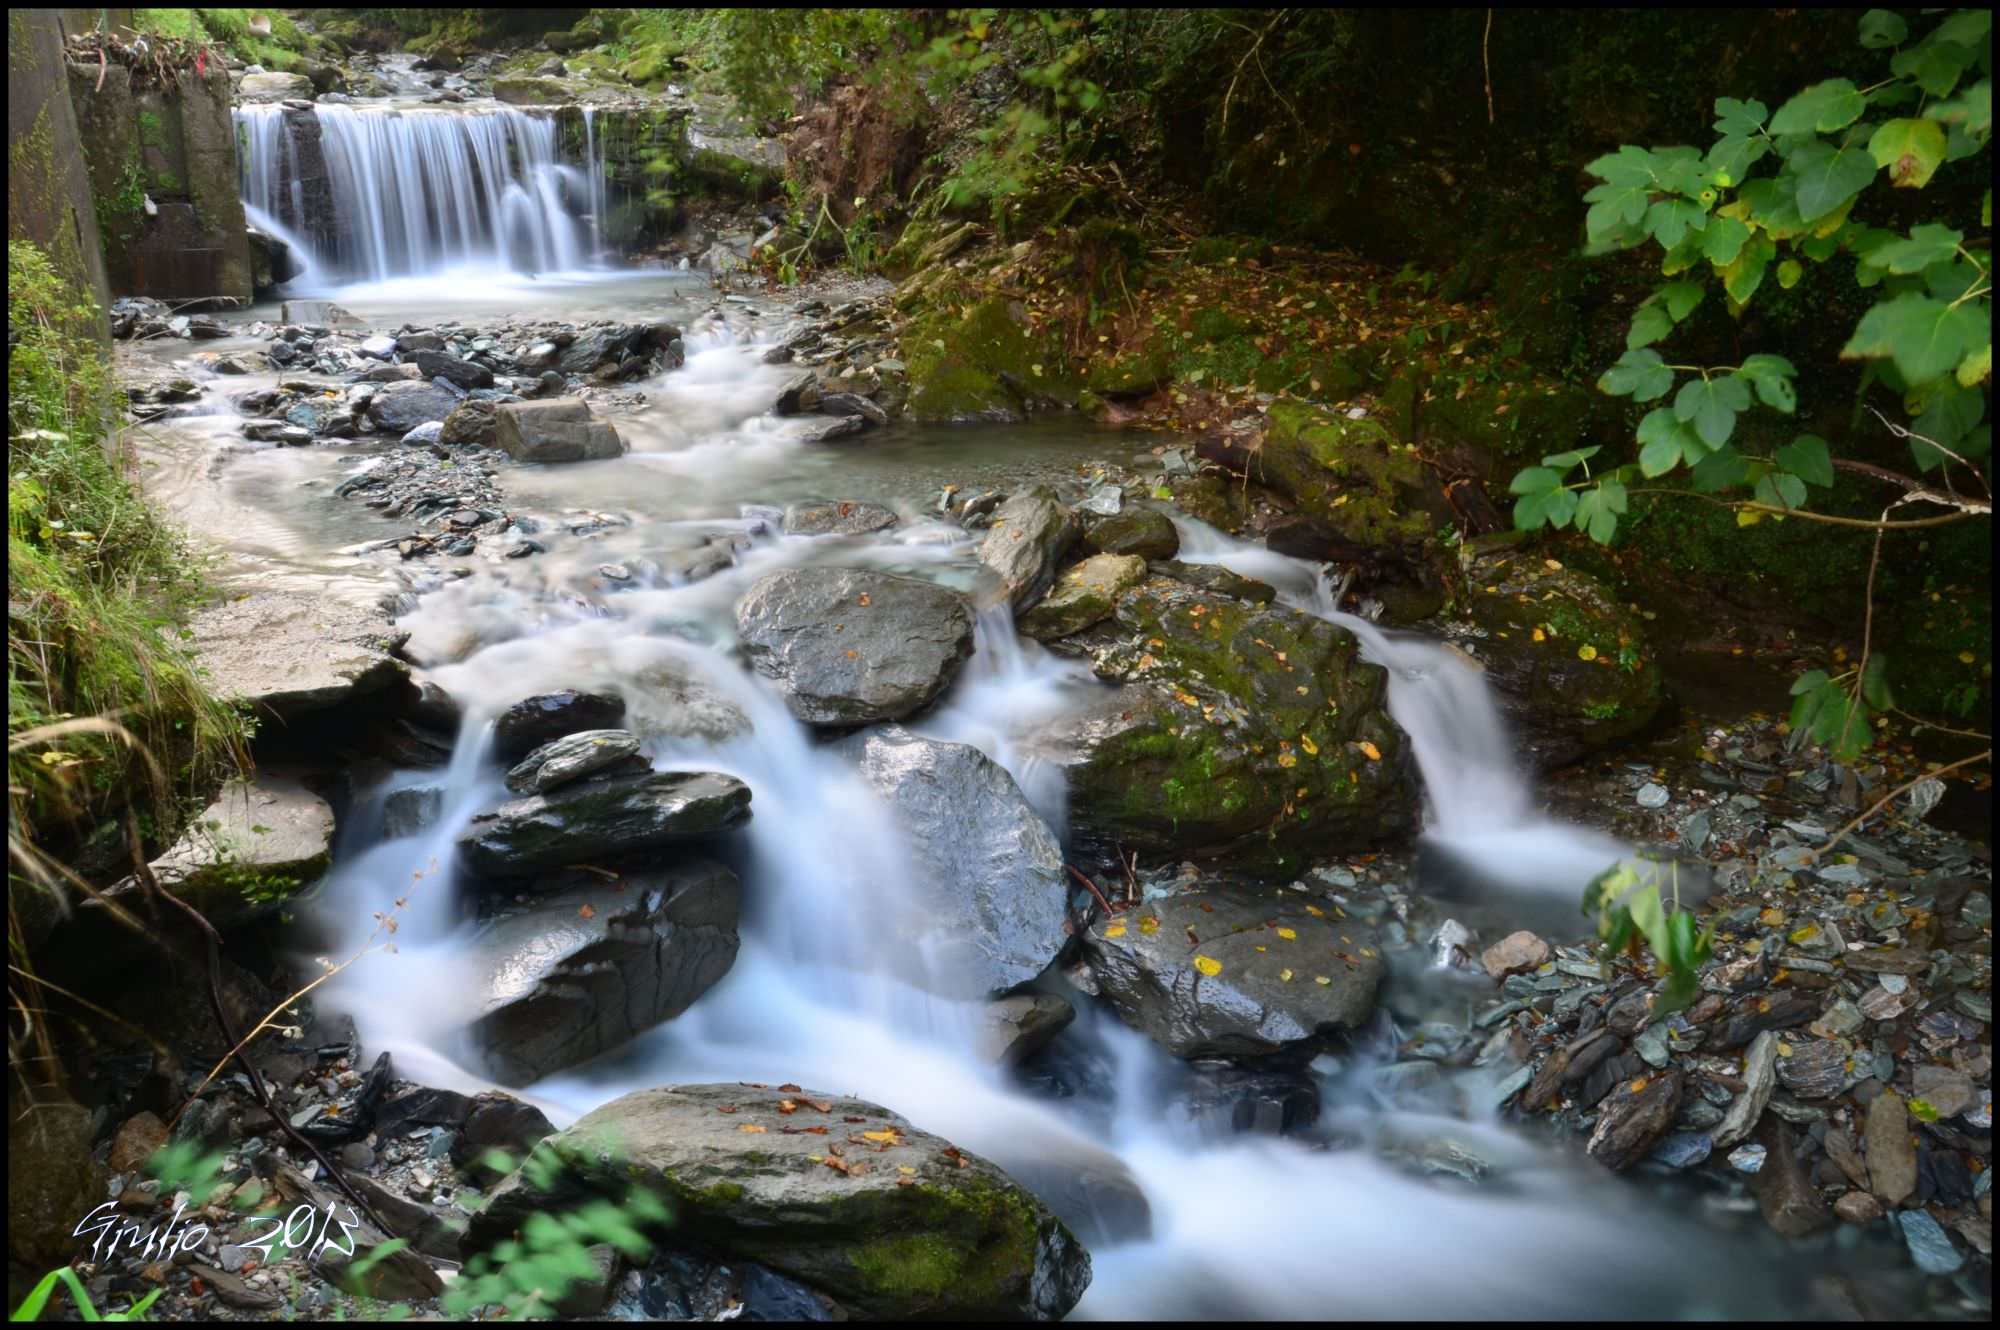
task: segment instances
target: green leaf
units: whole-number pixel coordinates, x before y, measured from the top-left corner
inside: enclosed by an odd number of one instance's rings
[[[1922,391],[1922,413],[1910,424],[1914,433],[1924,437],[1910,439],[1913,456],[1923,471],[1930,471],[1949,459],[1934,444],[1963,453],[1963,440],[1980,422],[1985,412],[1985,395],[1977,389],[1962,386],[1954,376],[1940,379]]]
[[[1721,269],[1725,290],[1730,299],[1739,307],[1748,303],[1760,286],[1765,272],[1776,251],[1775,244],[1763,234],[1752,237],[1732,263]]]
[[[1896,75],[1910,78],[1929,95],[1936,98],[1946,97],[1952,92],[1962,74],[1973,63],[1975,56],[1969,47],[1950,40],[1937,40],[1935,36],[1927,44],[1899,52],[1892,58],[1891,69]]]
[[[1775,135],[1809,132],[1833,132],[1853,123],[1866,108],[1866,99],[1848,79],[1832,79],[1809,87],[1782,105],[1770,120],[1770,132]]]
[[[1649,207],[1644,217],[1643,226],[1659,243],[1668,248],[1675,246],[1691,231],[1704,230],[1708,219],[1706,210],[1700,203],[1680,198],[1667,198],[1654,203]]]
[[[1637,429],[1637,437],[1642,446],[1640,456],[1641,471],[1649,479],[1671,472],[1684,461],[1691,467],[1707,456],[1710,450],[1693,429],[1679,420],[1671,408],[1662,407],[1649,412]]]
[[[1706,158],[1713,182],[1724,187],[1741,183],[1746,177],[1751,167],[1772,149],[1769,140],[1761,136],[1755,137],[1730,136],[1719,140],[1711,148]]]
[[[1861,17],[1859,25],[1859,42],[1863,48],[1873,50],[1886,49],[1898,46],[1906,39],[1908,31],[1906,21],[1892,11],[1872,8]]]
[[[1990,342],[1966,356],[1954,372],[1955,381],[1963,387],[1972,388],[1991,376],[1992,349]]]
[[[1774,354],[1760,353],[1747,357],[1737,372],[1755,386],[1758,397],[1768,406],[1788,414],[1796,409],[1796,397],[1792,380],[1797,371],[1788,359]]]
[[[1588,447],[1545,456],[1541,459],[1543,466],[1554,468],[1560,471],[1566,471],[1570,468],[1593,457],[1601,451],[1601,446],[1594,445]]]
[[[1528,467],[1517,473],[1511,482],[1509,492],[1518,495],[1534,494],[1563,485],[1561,473],[1547,467]]]
[[[1777,269],[1778,282],[1781,289],[1788,290],[1796,286],[1803,274],[1802,264],[1792,259],[1787,259],[1780,262]]]
[[[1952,260],[1964,238],[1962,233],[1944,225],[1930,223],[1914,227],[1907,239],[1892,239],[1870,248],[1863,259],[1866,265],[1898,274],[1919,273],[1935,264]]]
[[[1585,170],[1610,184],[1652,186],[1657,180],[1656,162],[1653,154],[1646,149],[1628,144],[1620,147],[1616,152],[1602,156],[1586,164]]]
[[[1628,349],[1636,349],[1654,344],[1670,334],[1674,326],[1674,320],[1666,308],[1649,300],[1638,307],[1635,311],[1626,341]]]
[[[1777,451],[1774,459],[1785,471],[1815,485],[1826,487],[1834,484],[1834,475],[1827,443],[1818,436],[1807,434],[1798,437]]]
[[[1635,926],[1646,938],[1655,956],[1663,958],[1667,955],[1669,946],[1664,910],[1657,881],[1645,887],[1630,897],[1628,903]]]
[[[1943,22],[1930,35],[1927,40],[1931,42],[1946,42],[1955,43],[1967,48],[1976,50],[1981,39],[1991,30],[1991,13],[1984,10],[1967,9],[1957,12]]]
[[[1647,349],[1627,350],[1614,365],[1606,370],[1597,383],[1600,390],[1615,396],[1632,396],[1636,402],[1650,401],[1663,396],[1672,386],[1674,375],[1657,352]]]
[[[1698,306],[1705,296],[1705,289],[1701,284],[1690,281],[1677,281],[1658,288],[1654,295],[1664,303],[1669,314],[1675,322],[1683,321]]]
[[[1886,711],[1895,704],[1888,680],[1888,657],[1879,651],[1871,654],[1861,676],[1861,695],[1867,705],[1877,711]]]
[[[1793,152],[1787,160],[1788,169],[1797,177],[1796,206],[1801,221],[1808,224],[1833,212],[1867,186],[1875,177],[1877,167],[1864,150],[1852,143],[1838,147],[1823,141],[1814,141]]]
[[[1682,386],[1675,399],[1674,408],[1677,418],[1692,425],[1705,443],[1717,449],[1727,442],[1733,430],[1737,414],[1750,406],[1751,392],[1748,384],[1735,374],[1695,379]]]
[[[1522,496],[1515,504],[1514,515],[1516,527],[1523,530],[1535,530],[1545,523],[1557,529],[1567,526],[1578,502],[1576,492],[1558,488]]]
[[[1714,217],[1702,235],[1702,253],[1718,268],[1724,267],[1735,260],[1751,234],[1750,228],[1742,221],[1729,217]]]
[[[1828,682],[1829,677],[1825,671],[1815,670],[1806,673],[1794,681],[1790,689],[1790,695],[1796,697],[1820,688]]]
[[[1969,351],[1990,340],[1990,313],[1965,305],[1953,306],[1925,296],[1907,293],[1870,309],[1841,353],[1842,359],[1889,357],[1896,368],[1910,384],[1920,384],[1952,370]]]
[[[1587,530],[1592,540],[1600,544],[1609,544],[1615,535],[1619,514],[1626,512],[1627,494],[1624,486],[1615,479],[1607,477],[1596,486],[1581,493],[1574,517],[1574,523],[1578,530]]]
[[[1769,112],[1761,101],[1753,100],[1743,101],[1721,96],[1714,104],[1716,119],[1713,126],[1717,133],[1727,136],[1744,136],[1756,134],[1763,126]]]
[[[1772,506],[1794,509],[1802,508],[1808,496],[1804,482],[1795,476],[1781,472],[1776,472],[1760,477],[1756,484],[1754,492],[1758,501]]]
[[[1697,492],[1714,493],[1745,483],[1749,477],[1749,460],[1734,449],[1725,446],[1711,453],[1693,467],[1692,482]]]
[[[1991,134],[1991,79],[1985,79],[1965,89],[1956,99],[1932,103],[1924,112],[1927,117],[1957,128],[1963,128],[1971,135],[1982,139]],[[1990,216],[1981,223],[1990,226]]]
[[[1907,188],[1921,188],[1927,185],[1946,155],[1946,134],[1934,119],[1893,119],[1878,127],[1869,140],[1868,151],[1877,166],[1888,168],[1892,185]]]

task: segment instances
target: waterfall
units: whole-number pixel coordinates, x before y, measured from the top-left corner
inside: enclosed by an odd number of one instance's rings
[[[464,270],[544,272],[576,270],[590,260],[601,243],[601,166],[595,159],[594,131],[584,170],[559,162],[556,120],[510,108],[436,110],[328,105],[304,109],[249,105],[234,112],[242,142],[241,188],[245,202],[309,242],[305,257],[318,275],[335,280],[370,281]],[[590,234],[571,210],[572,198],[592,213]]]

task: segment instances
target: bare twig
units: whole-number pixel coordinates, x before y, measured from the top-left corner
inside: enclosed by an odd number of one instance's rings
[[[1121,912],[1112,907],[1102,892],[1094,882],[1072,865],[1065,864],[1066,868],[1072,876],[1085,887],[1103,908],[1108,916]]]
[[[1489,124],[1495,124],[1495,115],[1490,60],[1490,36],[1493,19],[1493,10],[1489,7],[1486,11],[1486,19],[1484,33],[1482,39],[1482,57],[1485,79],[1485,92],[1489,116]]]
[[[1818,854],[1822,859],[1843,839],[1875,814],[1888,806],[1894,799],[1927,779],[1940,777],[1949,772],[1982,761],[1990,761],[1993,750],[1989,749],[1924,773],[1901,785],[1836,831],[1826,844],[1818,848]]]
[[[1280,10],[1256,37],[1251,46],[1237,63],[1225,95],[1221,110],[1218,138],[1225,140],[1231,103],[1235,88],[1245,67],[1256,54],[1264,39],[1285,15],[1286,11]]]

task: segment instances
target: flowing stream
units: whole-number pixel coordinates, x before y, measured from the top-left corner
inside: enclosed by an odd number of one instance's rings
[[[724,738],[651,738],[655,768],[730,772],[753,790],[752,819],[722,852],[743,881],[741,948],[731,972],[685,1013],[606,1058],[522,1090],[560,1125],[629,1090],[672,1083],[784,1080],[876,1101],[996,1163],[1067,1215],[1093,1251],[1094,1279],[1076,1315],[1093,1318],[1777,1317],[1814,1314],[1802,1273],[1751,1214],[1719,1208],[1706,1223],[1670,1216],[1652,1195],[1496,1121],[1484,1108],[1448,1116],[1384,1109],[1368,1086],[1395,1046],[1380,1030],[1313,1064],[1326,1109],[1317,1125],[1282,1139],[1229,1133],[1187,1108],[1191,1071],[1073,991],[1079,1017],[1053,1048],[1065,1094],[983,1062],[974,1051],[974,1006],[932,996],[895,923],[917,900],[906,848],[888,812],[841,751],[822,745],[735,656],[733,608],[757,577],[791,564],[859,564],[971,587],[973,539],[931,508],[944,481],[1014,485],[1140,454],[1141,443],[1071,424],[986,430],[891,427],[854,446],[812,447],[765,413],[791,367],[762,364],[763,337],[742,320],[689,325],[707,294],[661,278],[577,276],[603,247],[600,128],[585,120],[589,172],[558,162],[552,122],[507,109],[314,108],[339,238],[316,242],[289,111],[243,108],[245,196],[260,222],[301,237],[316,283],[371,283],[331,292],[373,326],[538,307],[563,317],[674,317],[689,327],[686,366],[638,386],[647,404],[606,410],[632,448],[614,461],[506,471],[509,499],[529,511],[612,510],[627,523],[587,538],[552,532],[545,555],[478,568],[428,591],[403,618],[411,654],[467,711],[449,769],[401,773],[348,819],[318,911],[340,933],[326,954],[351,956],[372,938],[378,913],[398,912],[397,950],[374,950],[321,991],[327,1007],[351,1014],[368,1053],[391,1051],[401,1077],[470,1091],[489,1084],[461,1041],[475,995],[465,966],[473,912],[453,869],[452,841],[475,813],[506,797],[489,739],[492,714],[524,695],[561,687],[616,689],[635,728],[659,736],[693,704],[747,718]],[[1218,563],[1278,587],[1283,603],[1348,629],[1390,674],[1389,709],[1413,742],[1430,802],[1427,837],[1499,882],[1568,899],[1625,847],[1540,816],[1481,677],[1450,650],[1337,611],[1321,570],[1180,519],[1184,559]],[[975,654],[948,695],[911,728],[985,750],[1061,835],[1067,805],[1063,777],[1021,742],[1102,688],[1086,669],[1017,636],[1004,606],[977,619]],[[326,495],[369,451],[331,447],[249,452],[180,496],[232,530],[265,569],[347,577],[369,571],[352,553],[384,520]],[[869,538],[773,536],[755,508],[810,497],[888,502],[905,520]],[[642,559],[720,535],[739,541],[733,567],[687,586],[661,578],[613,596],[590,590],[599,564]],[[1412,1142],[1448,1142],[1487,1161],[1483,1182],[1425,1175],[1394,1160]],[[382,796],[418,784],[442,788],[441,815],[425,832],[386,837]],[[237,424],[224,411],[161,423],[162,436],[211,448]],[[1489,1104],[1493,1072],[1455,1069],[1461,1102]],[[454,269],[541,274],[467,285]],[[1151,1225],[1130,1222],[1130,1190],[1143,1192]]]
[[[1080,1015],[1051,1052],[1073,1072],[1058,1098],[976,1058],[972,1007],[929,995],[891,923],[913,898],[906,851],[886,811],[842,754],[821,744],[733,654],[733,607],[756,577],[788,564],[844,562],[972,585],[971,539],[926,512],[944,479],[1018,483],[1137,453],[1131,441],[1078,427],[880,432],[859,448],[812,448],[763,413],[786,370],[761,364],[761,342],[721,330],[690,338],[688,366],[644,384],[649,404],[613,414],[633,451],[615,461],[506,472],[508,492],[530,509],[614,508],[631,523],[589,540],[554,533],[538,558],[489,566],[427,594],[403,620],[412,652],[469,711],[449,770],[401,773],[390,785],[443,785],[441,820],[420,835],[385,839],[379,801],[350,817],[319,910],[345,932],[328,954],[351,955],[402,896],[396,952],[369,954],[324,991],[329,1008],[350,1012],[369,1051],[390,1050],[403,1077],[467,1090],[488,1084],[459,1041],[473,988],[463,970],[472,912],[452,869],[451,841],[474,813],[505,796],[487,738],[491,712],[527,693],[560,686],[617,688],[638,728],[687,704],[686,680],[751,723],[733,738],[653,741],[655,767],[731,772],[753,789],[753,818],[726,852],[743,883],[742,948],[730,973],[684,1014],[608,1057],[523,1090],[560,1125],[632,1088],[707,1081],[788,1081],[869,1098],[994,1161],[1068,1214],[1092,1249],[1095,1273],[1080,1317],[1526,1316],[1791,1314],[1800,1290],[1770,1276],[1771,1247],[1752,1214],[1735,1237],[1667,1214],[1643,1192],[1477,1113],[1447,1117],[1386,1110],[1368,1092],[1377,1043],[1316,1063],[1326,1108],[1318,1125],[1283,1139],[1229,1134],[1186,1108],[1190,1071],[1075,993]],[[1535,818],[1481,682],[1442,649],[1332,612],[1315,569],[1186,524],[1187,558],[1217,561],[1280,586],[1286,602],[1349,627],[1392,672],[1391,708],[1415,740],[1433,804],[1434,831],[1486,844]],[[1101,688],[1084,668],[1017,637],[1003,608],[978,619],[975,654],[946,698],[913,728],[986,750],[1059,831],[1066,802],[1061,773],[1027,757],[1019,740]],[[224,470],[224,500],[263,510],[271,566],[299,563],[375,518],[327,499],[328,484],[369,454],[325,447],[247,453]],[[608,597],[581,593],[597,564],[655,553],[721,533],[745,538],[733,567],[692,585],[658,584]],[[771,537],[745,506],[815,496],[888,501],[906,521],[878,538]],[[1480,1185],[1420,1175],[1393,1161],[1393,1143],[1444,1139],[1475,1152],[1492,1167]],[[636,283],[538,290],[537,299],[618,302],[655,314],[700,292]],[[393,326],[393,308],[379,288],[342,296],[368,322]],[[1150,1230],[1136,1233],[1115,1199],[1136,1186],[1151,1210]],[[209,439],[233,424],[225,415],[177,419],[166,428]],[[1465,1099],[1484,1103],[1491,1072],[1463,1069]]]

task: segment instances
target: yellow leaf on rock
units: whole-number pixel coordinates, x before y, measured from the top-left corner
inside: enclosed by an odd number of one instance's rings
[[[753,1124],[745,1123],[739,1125],[738,1132],[753,1134],[762,1134],[767,1133],[768,1129],[764,1126]]]
[[[1323,975],[1317,975],[1315,978],[1315,983],[1321,986],[1329,986],[1331,983],[1331,979]]]
[[[1597,657],[1598,653],[1595,647],[1588,643],[1578,648],[1577,654],[1578,658],[1587,661],[1594,661]]]
[[[1280,970],[1280,980],[1286,982],[1290,982],[1294,976],[1294,972],[1288,968]]]
[[[1290,768],[1295,766],[1297,762],[1296,757],[1289,753],[1281,753],[1278,757],[1277,761],[1281,768]]]
[[[1369,760],[1378,762],[1381,758],[1381,754],[1378,748],[1371,742],[1364,741],[1359,744],[1360,749]]]
[[[895,1144],[900,1140],[894,1127],[882,1130],[876,1131],[868,1131],[861,1133],[863,1139],[878,1143],[889,1144]]]
[[[1211,957],[1203,955],[1196,955],[1193,960],[1194,967],[1203,975],[1212,977],[1221,973],[1223,966],[1221,962]]]
[[[1145,916],[1140,919],[1138,925],[1141,934],[1150,936],[1158,932],[1160,925],[1160,920],[1153,916]]]
[[[1124,936],[1128,931],[1124,925],[1113,925],[1105,930],[1105,937],[1110,938]]]
[[[1295,930],[1288,928],[1280,928],[1276,930],[1279,937],[1286,940],[1294,940],[1297,936]]]
[[[1546,636],[1542,628],[1538,627],[1533,630],[1532,637],[1533,641],[1539,643],[1546,640]]]
[[[1319,751],[1318,747],[1314,741],[1308,736],[1302,735],[1300,739],[1300,746],[1308,755],[1317,755]]]

